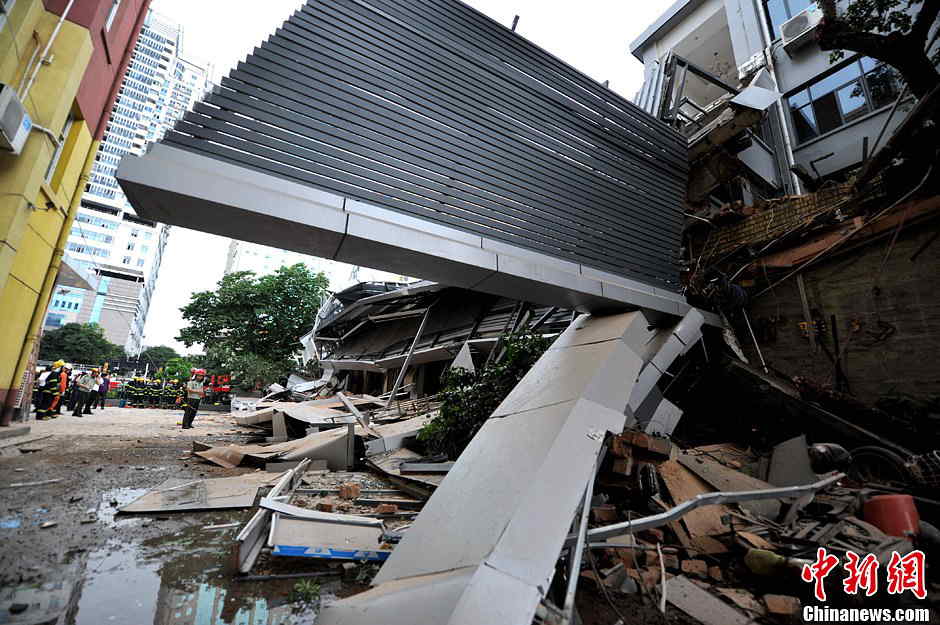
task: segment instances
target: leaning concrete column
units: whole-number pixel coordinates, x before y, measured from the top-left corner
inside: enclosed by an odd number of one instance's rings
[[[635,382],[646,364],[672,336],[673,330],[653,330],[642,311],[602,317],[581,316],[556,341],[491,416],[451,470],[374,580],[376,588],[326,608],[317,622],[321,625],[477,625],[489,623],[528,625],[554,574],[554,567],[608,431],[620,433]]]

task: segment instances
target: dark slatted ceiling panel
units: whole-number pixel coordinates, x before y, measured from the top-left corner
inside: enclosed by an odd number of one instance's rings
[[[306,4],[225,79],[220,86],[178,123],[165,142],[452,227],[674,290],[687,165],[685,139],[641,110],[489,18],[454,0],[333,0]]]

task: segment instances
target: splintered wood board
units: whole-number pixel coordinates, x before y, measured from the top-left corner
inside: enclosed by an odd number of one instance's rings
[[[729,468],[710,458],[685,454],[681,454],[677,459],[679,463],[702,479],[716,490],[730,492],[737,491],[764,490],[774,488],[771,484],[752,477],[734,469]],[[779,500],[759,500],[757,501],[743,502],[738,505],[751,512],[774,520],[779,514],[781,505]]]
[[[673,502],[677,505],[689,500],[700,494],[713,491],[708,484],[676,461],[672,460],[658,465],[659,473],[665,483]],[[721,517],[731,512],[725,505],[708,505],[691,511],[684,516],[683,520],[688,530],[690,537],[694,538],[698,536],[722,534],[729,530],[728,526],[722,523]]]

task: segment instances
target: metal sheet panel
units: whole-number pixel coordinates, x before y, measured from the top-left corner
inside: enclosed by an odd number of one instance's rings
[[[502,26],[456,0],[310,0],[238,66],[164,138],[164,143],[306,186],[375,205],[434,224],[630,278],[670,291],[677,291],[677,261],[687,167],[685,139],[631,103]],[[350,247],[342,259],[367,265]]]

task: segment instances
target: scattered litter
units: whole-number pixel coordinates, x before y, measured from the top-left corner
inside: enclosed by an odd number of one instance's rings
[[[59,524],[55,521],[49,521],[41,524],[40,527],[41,529],[45,529],[57,526]]]

